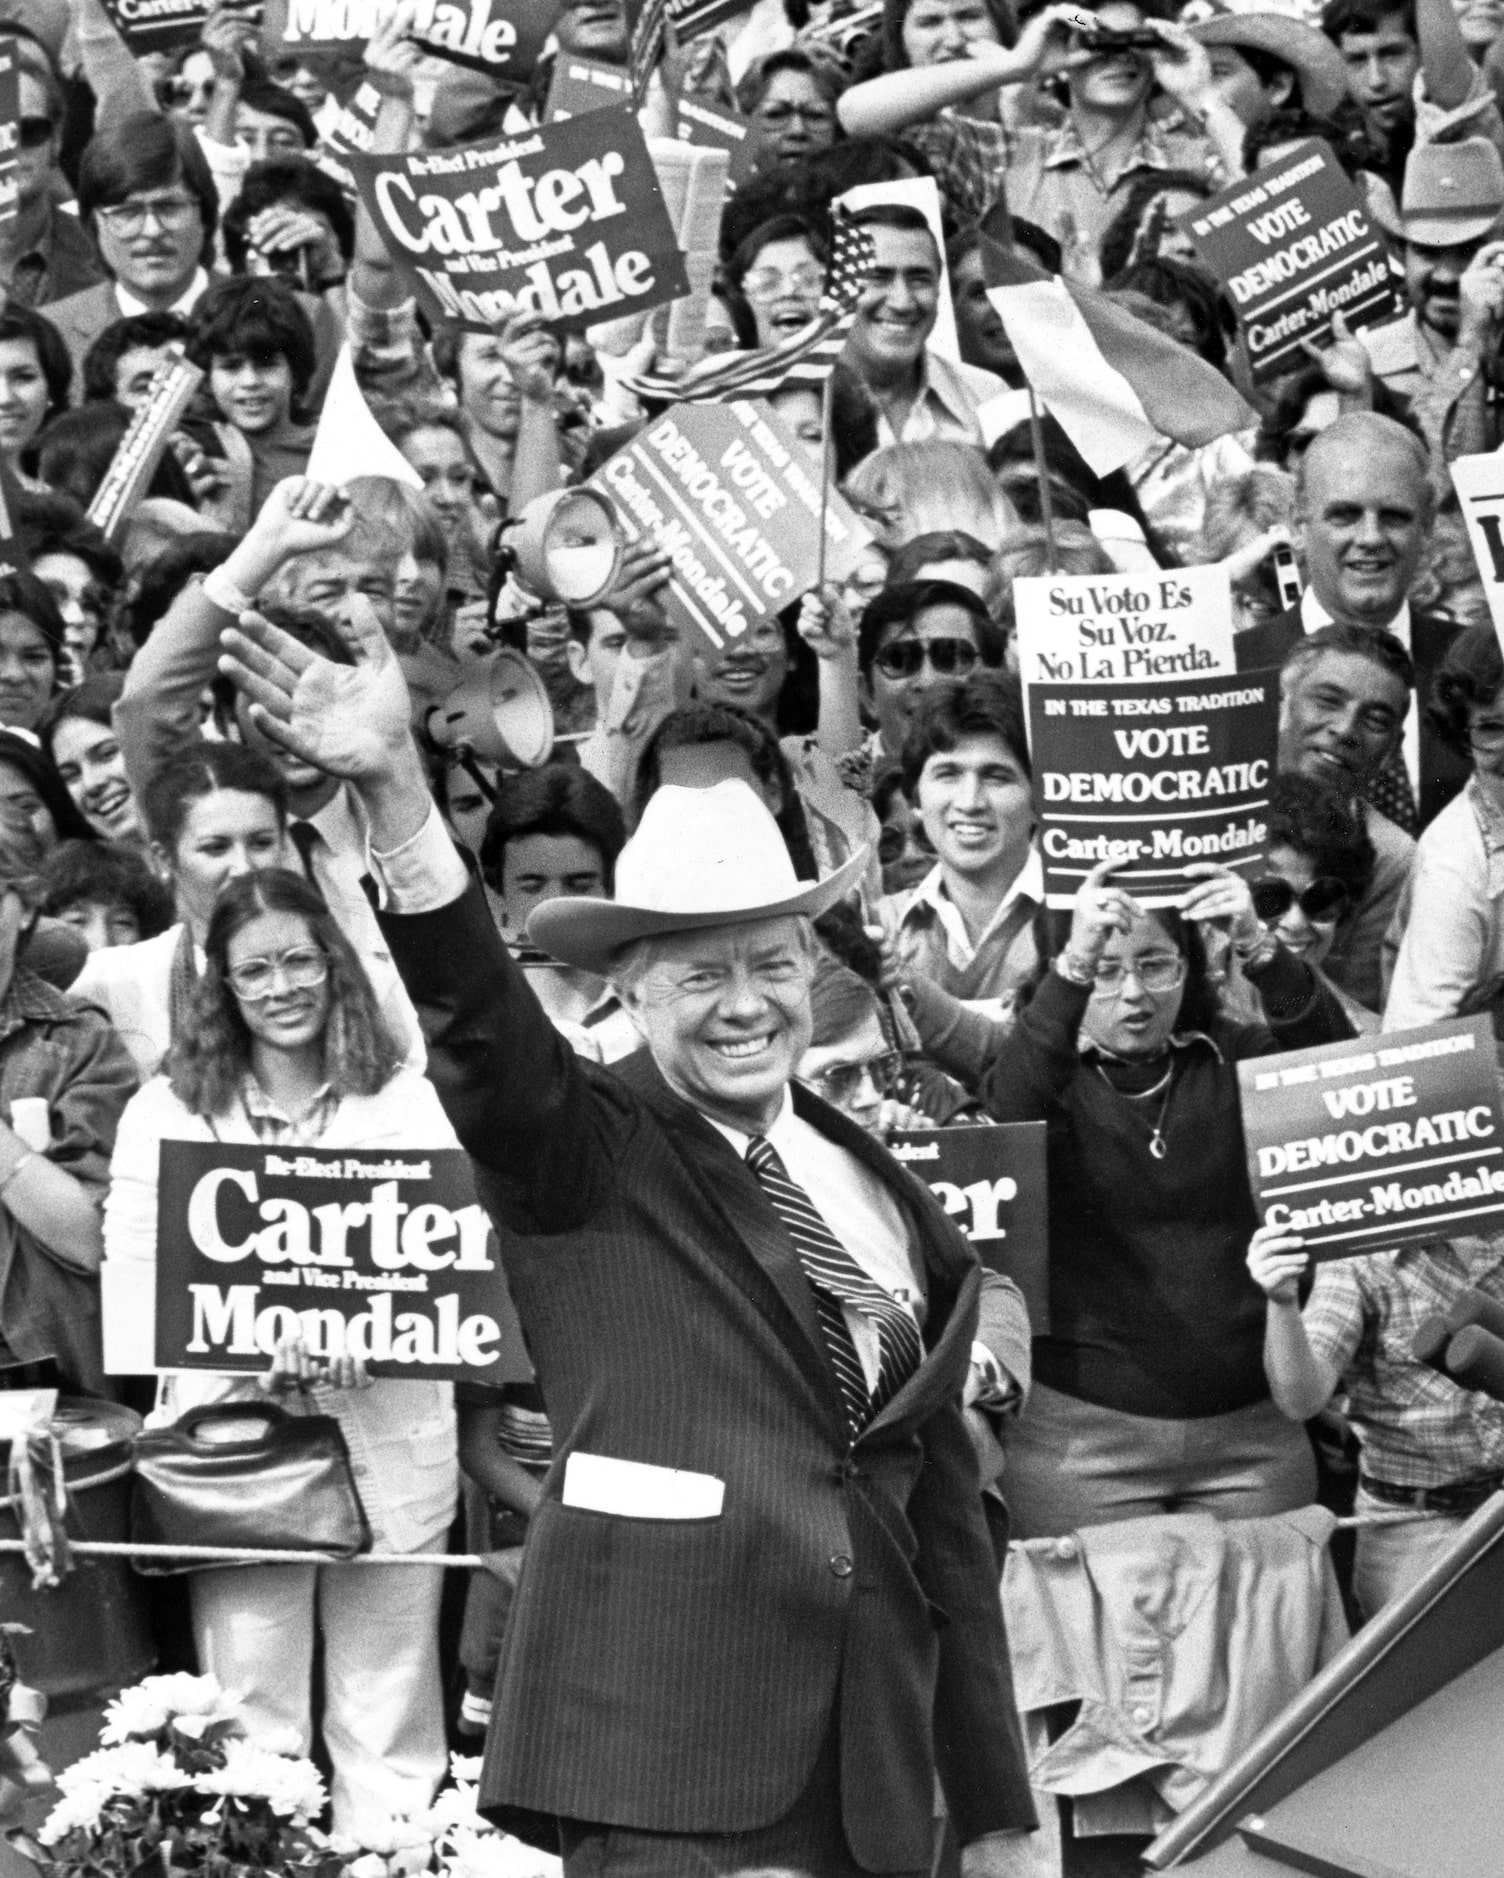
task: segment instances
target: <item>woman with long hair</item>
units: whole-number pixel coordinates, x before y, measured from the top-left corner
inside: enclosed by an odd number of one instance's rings
[[[209,921],[188,1017],[159,1074],[132,1100],[121,1122],[105,1216],[105,1254],[150,1284],[155,1258],[159,1150],[164,1140],[413,1152],[458,1146],[432,1085],[402,1065],[402,1046],[384,1021],[361,963],[316,889],[300,875],[275,869],[244,874],[226,883]],[[334,1830],[358,1838],[390,1816],[426,1807],[446,1769],[436,1629],[443,1573],[395,1566],[342,1569],[310,1565],[209,1570],[191,1575],[190,1592],[200,1667],[243,1695],[243,1711],[252,1740],[292,1731],[306,1753],[312,1738],[312,1681],[316,1634],[323,1646],[323,1739],[332,1762]],[[372,1381],[357,1358],[318,1362],[300,1339],[281,1343],[264,1378],[181,1371],[164,1377],[154,1418],[165,1422],[200,1404],[284,1398],[288,1410],[331,1414],[340,1421],[376,1551],[440,1550],[454,1511],[457,1477],[452,1391],[448,1384],[403,1378]]]
[[[154,855],[173,885],[179,921],[157,937],[92,953],[72,989],[104,1007],[144,1077],[153,1075],[184,1024],[202,961],[209,923],[221,889],[232,877],[283,865],[287,810],[287,790],[281,774],[264,757],[238,744],[205,741],[190,745],[165,762],[153,777],[143,808]]]

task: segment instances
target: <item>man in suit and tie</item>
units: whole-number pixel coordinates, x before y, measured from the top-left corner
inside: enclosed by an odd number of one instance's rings
[[[1414,836],[1466,782],[1468,765],[1432,732],[1423,712],[1434,675],[1457,628],[1454,622],[1412,611],[1408,599],[1434,515],[1426,448],[1414,434],[1391,419],[1363,412],[1342,416],[1312,442],[1298,465],[1294,540],[1308,582],[1300,602],[1282,615],[1237,636],[1234,650],[1239,671],[1280,667],[1301,636],[1334,622],[1392,634],[1407,651],[1414,666],[1415,694],[1396,753],[1366,787],[1367,798],[1403,830]]]
[[[850,888],[866,852],[822,883],[798,882],[771,817],[743,782],[657,792],[616,867],[617,900],[555,899],[534,912],[528,936],[566,964],[611,976],[648,1047],[610,1069],[578,1059],[541,1012],[436,816],[409,728],[407,688],[373,617],[363,608],[348,631],[356,663],[338,666],[249,614],[226,637],[228,669],[268,733],[354,785],[366,814],[393,955],[429,1029],[429,1072],[473,1162],[547,1404],[556,1444],[504,1648],[481,1791],[485,1811],[515,1832],[562,1849],[569,1878],[708,1878],[765,1869],[812,1878],[929,1872],[937,1767],[968,1878],[993,1878],[1012,1868],[1012,1835],[1034,1826],[990,1542],[960,1401],[977,1321],[979,1270],[968,1245],[923,1186],[850,1120],[791,1080],[811,1034],[812,918]]]

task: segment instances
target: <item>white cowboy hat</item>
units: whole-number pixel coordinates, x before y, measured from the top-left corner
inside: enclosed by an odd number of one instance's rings
[[[616,900],[572,897],[553,899],[535,908],[526,929],[531,942],[563,963],[605,976],[620,949],[644,938],[690,930],[743,924],[784,915],[817,915],[829,909],[855,885],[867,865],[866,846],[832,874],[817,882],[798,881],[782,836],[771,814],[745,782],[729,779],[705,790],[664,784],[651,797],[635,833],[616,862]]]

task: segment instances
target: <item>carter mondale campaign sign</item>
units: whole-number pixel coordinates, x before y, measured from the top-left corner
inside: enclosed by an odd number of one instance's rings
[[[1299,1233],[1317,1259],[1356,1255],[1408,1243],[1488,1231],[1504,1212],[1504,1135],[1491,1022],[1481,1016],[1240,1062],[1238,1070],[1249,1171],[1260,1221]]]
[[[1048,905],[1068,907],[1087,872],[1106,859],[1118,862],[1115,879],[1148,907],[1168,906],[1190,884],[1183,870],[1188,862],[1215,862],[1247,874],[1261,866],[1268,832],[1267,805],[1275,771],[1279,705],[1277,671],[1128,684],[1031,684],[1028,699],[1035,800]]]
[[[1356,189],[1325,144],[1312,139],[1178,218],[1204,261],[1229,292],[1244,333],[1255,383],[1295,370],[1307,361],[1301,342],[1328,343],[1334,313],[1340,311],[1354,329],[1391,318],[1396,308],[1395,288],[1383,239],[1369,220]]]
[[[486,1215],[476,1200],[468,1157],[460,1150],[344,1151],[164,1140],[161,1147],[156,1276],[155,1359],[156,1367],[263,1372],[280,1338],[300,1334],[316,1356],[362,1356],[378,1375],[499,1380],[497,1366],[515,1355],[517,1331]]]
[[[683,260],[640,126],[630,109],[600,110],[486,144],[392,156],[353,154],[346,159],[394,261],[411,280],[425,309],[436,318],[454,318],[470,330],[490,332],[515,310],[536,311],[554,324],[580,326],[652,309],[689,292]]]

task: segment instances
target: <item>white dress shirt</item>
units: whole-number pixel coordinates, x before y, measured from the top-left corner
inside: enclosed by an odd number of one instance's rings
[[[201,265],[195,272],[186,289],[168,310],[187,318],[209,286],[209,276]],[[117,279],[114,283],[115,296],[122,317],[135,317],[153,310],[135,296]]]
[[[1420,732],[1418,699],[1412,690],[1402,735],[1401,752],[1417,805],[1420,791]],[[1301,621],[1304,632],[1308,635],[1334,623],[1332,616],[1317,597],[1313,587],[1307,586],[1301,598]],[[1414,656],[1410,606],[1407,598],[1385,627],[1403,646],[1412,660]]]

